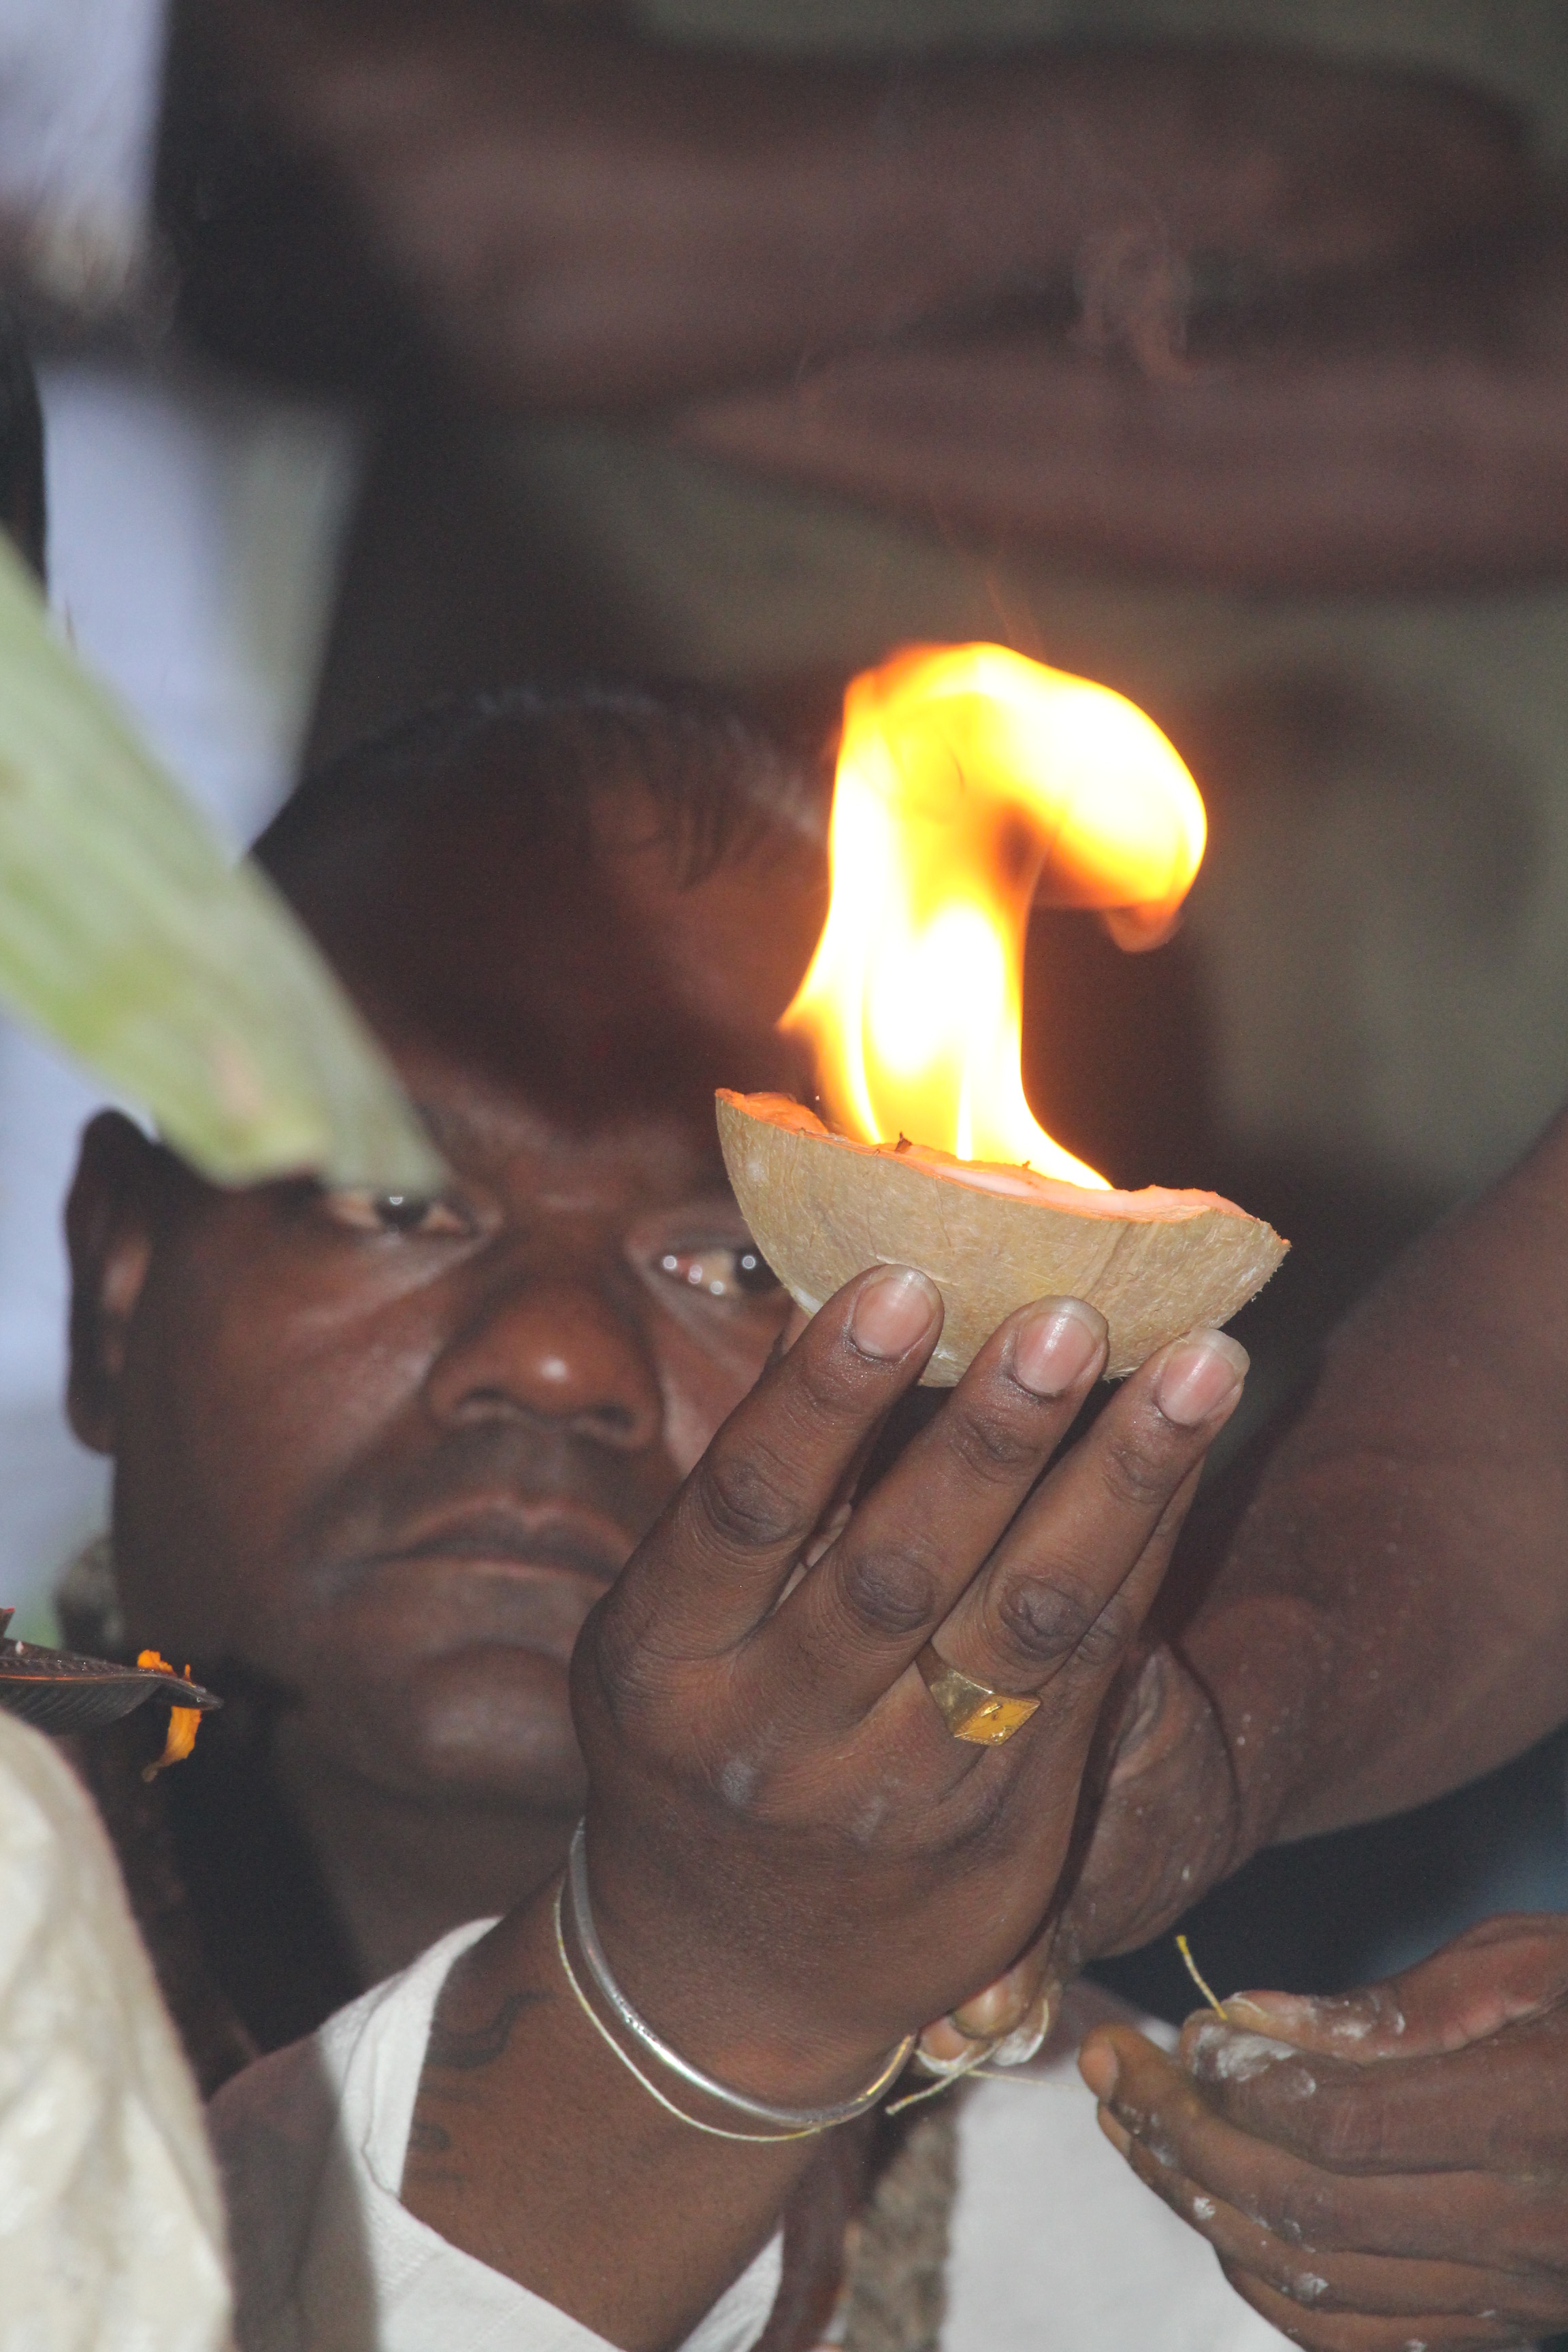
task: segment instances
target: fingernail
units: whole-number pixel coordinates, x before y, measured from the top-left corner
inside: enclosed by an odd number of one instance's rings
[[[1196,1427],[1233,1399],[1242,1385],[1251,1362],[1247,1350],[1222,1331],[1199,1328],[1171,1346],[1157,1380],[1154,1399],[1166,1419],[1181,1427]]]
[[[1199,2081],[1247,2082],[1300,2054],[1291,2045],[1274,2037],[1237,2028],[1204,2011],[1184,2030],[1184,2045],[1190,2073]]]
[[[923,2029],[919,2041],[920,2055],[935,2071],[958,2067],[971,2057],[975,2045],[972,2038],[956,2026],[950,2016],[938,2021]]]
[[[1119,2066],[1114,2053],[1105,2044],[1090,2039],[1079,2052],[1079,2065],[1081,2077],[1099,2101],[1104,2105],[1113,2097],[1119,2079]]]
[[[971,2039],[990,2040],[1011,2029],[1021,2018],[1026,2003],[1025,1990],[1005,1977],[959,2006],[951,2015],[956,2028]]]
[[[1022,1387],[1041,1397],[1057,1397],[1080,1380],[1093,1360],[1103,1353],[1108,1332],[1104,1319],[1094,1307],[1075,1298],[1066,1297],[1038,1301],[1014,1332],[1009,1351],[1009,1370]]]
[[[941,1308],[940,1294],[929,1278],[915,1269],[889,1266],[877,1272],[865,1282],[856,1300],[849,1334],[860,1352],[875,1360],[889,1360],[901,1357],[928,1335]]]
[[[1238,2017],[1245,2025],[1258,2022],[1272,2025],[1303,2013],[1310,2019],[1315,2015],[1317,2004],[1300,1996],[1241,1993],[1232,1993],[1226,1996],[1225,2006],[1228,2016]]]
[[[991,2057],[994,2065],[1007,2068],[1027,2063],[1045,2043],[1053,2021],[1054,2007],[1050,1992],[1041,1994],[1029,2013],[1014,2030],[998,2040],[992,2049]]]

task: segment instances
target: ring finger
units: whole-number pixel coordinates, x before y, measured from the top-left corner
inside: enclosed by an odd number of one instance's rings
[[[1085,1704],[1096,1707],[1155,1592],[1194,1491],[1205,1453],[1238,1402],[1248,1362],[1245,1349],[1223,1333],[1201,1328],[1171,1344],[1132,1378],[1019,1513],[984,1576],[965,1591],[934,1637],[939,1655],[966,1676],[1004,1692],[1037,1693],[1067,1672],[1081,1683]]]
[[[1105,1324],[1094,1308],[1064,1297],[1036,1302],[998,1328],[940,1411],[854,1513],[846,1529],[770,1621],[763,1636],[776,1662],[780,1643],[795,1650],[789,1682],[842,1721],[857,1722],[897,1681],[1008,1528],[1067,1433],[1105,1361]]]

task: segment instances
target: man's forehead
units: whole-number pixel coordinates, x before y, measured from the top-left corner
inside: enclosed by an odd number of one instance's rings
[[[770,827],[694,882],[635,798],[616,801],[617,822],[589,837],[520,832],[500,793],[478,794],[448,817],[431,811],[369,843],[363,858],[299,884],[299,905],[380,1030],[399,1052],[418,1045],[552,1116],[598,1119],[622,1108],[681,1107],[716,1087],[787,1084],[792,1063],[773,1031],[811,956],[822,919],[826,881],[819,843],[791,826]]]
[[[536,1191],[560,1185],[575,1199],[602,1178],[610,1192],[626,1177],[689,1183],[705,1176],[723,1181],[712,1114],[691,1107],[620,1108],[606,1103],[586,1116],[569,1116],[489,1071],[467,1068],[416,1045],[396,1056],[419,1118],[447,1161],[459,1171],[520,1177]]]

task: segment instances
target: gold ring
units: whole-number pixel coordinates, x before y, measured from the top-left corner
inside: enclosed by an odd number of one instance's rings
[[[1037,1711],[1042,1700],[1037,1695],[1013,1695],[1002,1693],[960,1671],[942,1656],[932,1643],[927,1643],[915,1662],[951,1736],[975,1744],[1003,1745]]]

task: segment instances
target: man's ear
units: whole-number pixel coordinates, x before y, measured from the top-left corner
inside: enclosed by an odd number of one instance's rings
[[[121,1113],[107,1110],[94,1117],[83,1131],[76,1172],[66,1205],[66,1231],[72,1273],[67,1409],[72,1428],[82,1443],[99,1453],[113,1453],[118,1397],[129,1329],[152,1255],[157,1192],[166,1180],[165,1155]]]

